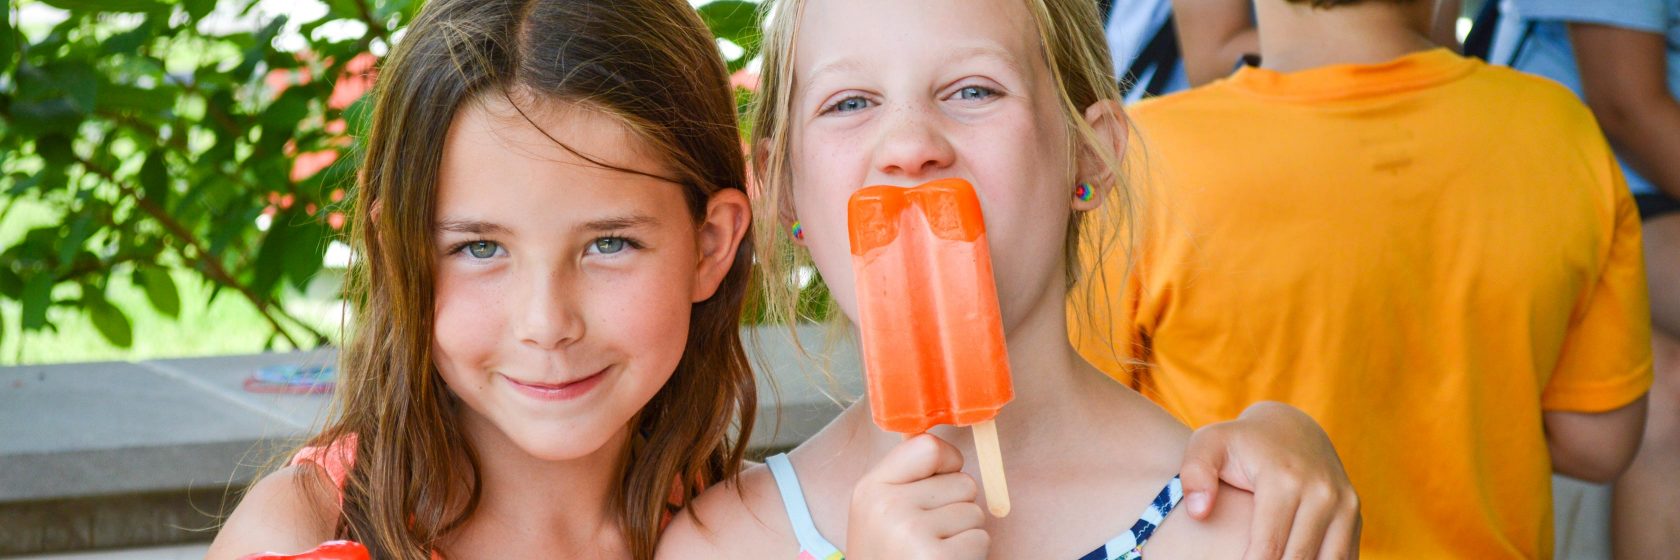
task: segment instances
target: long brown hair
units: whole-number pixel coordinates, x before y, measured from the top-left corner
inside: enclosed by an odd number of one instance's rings
[[[351,241],[358,253],[348,290],[358,318],[341,360],[342,379],[332,421],[310,444],[325,445],[355,437],[355,460],[345,484],[338,534],[366,544],[378,558],[424,559],[473,514],[481,493],[474,450],[461,432],[459,406],[437,373],[430,353],[434,324],[434,205],[445,136],[457,110],[486,96],[502,96],[519,108],[519,99],[576,103],[615,117],[666,163],[670,181],[681,185],[697,224],[712,193],[742,186],[745,170],[734,104],[724,65],[711,36],[692,8],[681,0],[434,0],[423,8],[380,69],[355,203]],[[747,289],[752,250],[749,236],[714,297],[695,305],[685,352],[671,379],[636,416],[616,508],[635,558],[651,558],[664,518],[711,483],[737,475],[756,407],[753,377],[739,338],[739,312]],[[732,423],[741,435],[731,440]]]

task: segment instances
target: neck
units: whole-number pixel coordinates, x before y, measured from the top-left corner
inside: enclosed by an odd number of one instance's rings
[[[591,455],[554,462],[531,456],[488,422],[469,412],[466,431],[477,453],[481,495],[477,510],[460,531],[459,543],[489,544],[491,550],[516,548],[512,543],[528,543],[546,550],[600,551],[605,558],[607,551],[621,551],[624,540],[615,501],[629,444],[628,430],[621,431]]]
[[[1428,0],[1414,0],[1409,3],[1396,3],[1379,0],[1368,0],[1356,5],[1322,9],[1281,0],[1259,0],[1256,4],[1262,67],[1281,72],[1291,72],[1338,64],[1371,64],[1389,61],[1409,54],[1435,48],[1429,37],[1435,2]]]

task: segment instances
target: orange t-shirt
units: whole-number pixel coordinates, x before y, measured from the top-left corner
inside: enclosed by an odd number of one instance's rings
[[[1364,506],[1364,558],[1549,558],[1552,546],[1549,460],[1542,411],[1608,412],[1637,400],[1651,384],[1649,320],[1636,212],[1614,158],[1588,110],[1563,87],[1437,49],[1374,65],[1341,65],[1287,74],[1253,68],[1206,87],[1141,103],[1132,112],[1139,131],[1129,158],[1143,209],[1131,262],[1122,253],[1105,256],[1097,290],[1075,288],[1070,321],[1073,341],[1087,359],[1151,397],[1194,427],[1233,418],[1255,401],[1276,400],[1298,406],[1320,422],[1333,440]]]

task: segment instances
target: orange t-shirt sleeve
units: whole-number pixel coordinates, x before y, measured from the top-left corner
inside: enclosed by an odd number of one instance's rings
[[[1547,411],[1604,412],[1625,406],[1646,393],[1652,384],[1651,328],[1638,213],[1619,171],[1612,160],[1614,227],[1605,264],[1596,284],[1582,300],[1575,322],[1567,333],[1558,364],[1542,394],[1542,408]]]

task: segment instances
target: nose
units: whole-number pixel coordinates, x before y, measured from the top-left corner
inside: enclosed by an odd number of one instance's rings
[[[523,297],[515,301],[515,305],[523,305],[523,310],[517,312],[521,319],[517,321],[516,334],[523,344],[546,350],[553,350],[563,348],[580,339],[585,333],[585,324],[575,287],[577,283],[568,278],[565,270],[552,267],[541,267],[525,275]]]
[[[955,158],[955,151],[937,124],[939,116],[933,108],[918,105],[914,106],[899,106],[890,108],[875,154],[877,172],[888,176],[917,179],[934,174],[951,166]]]

